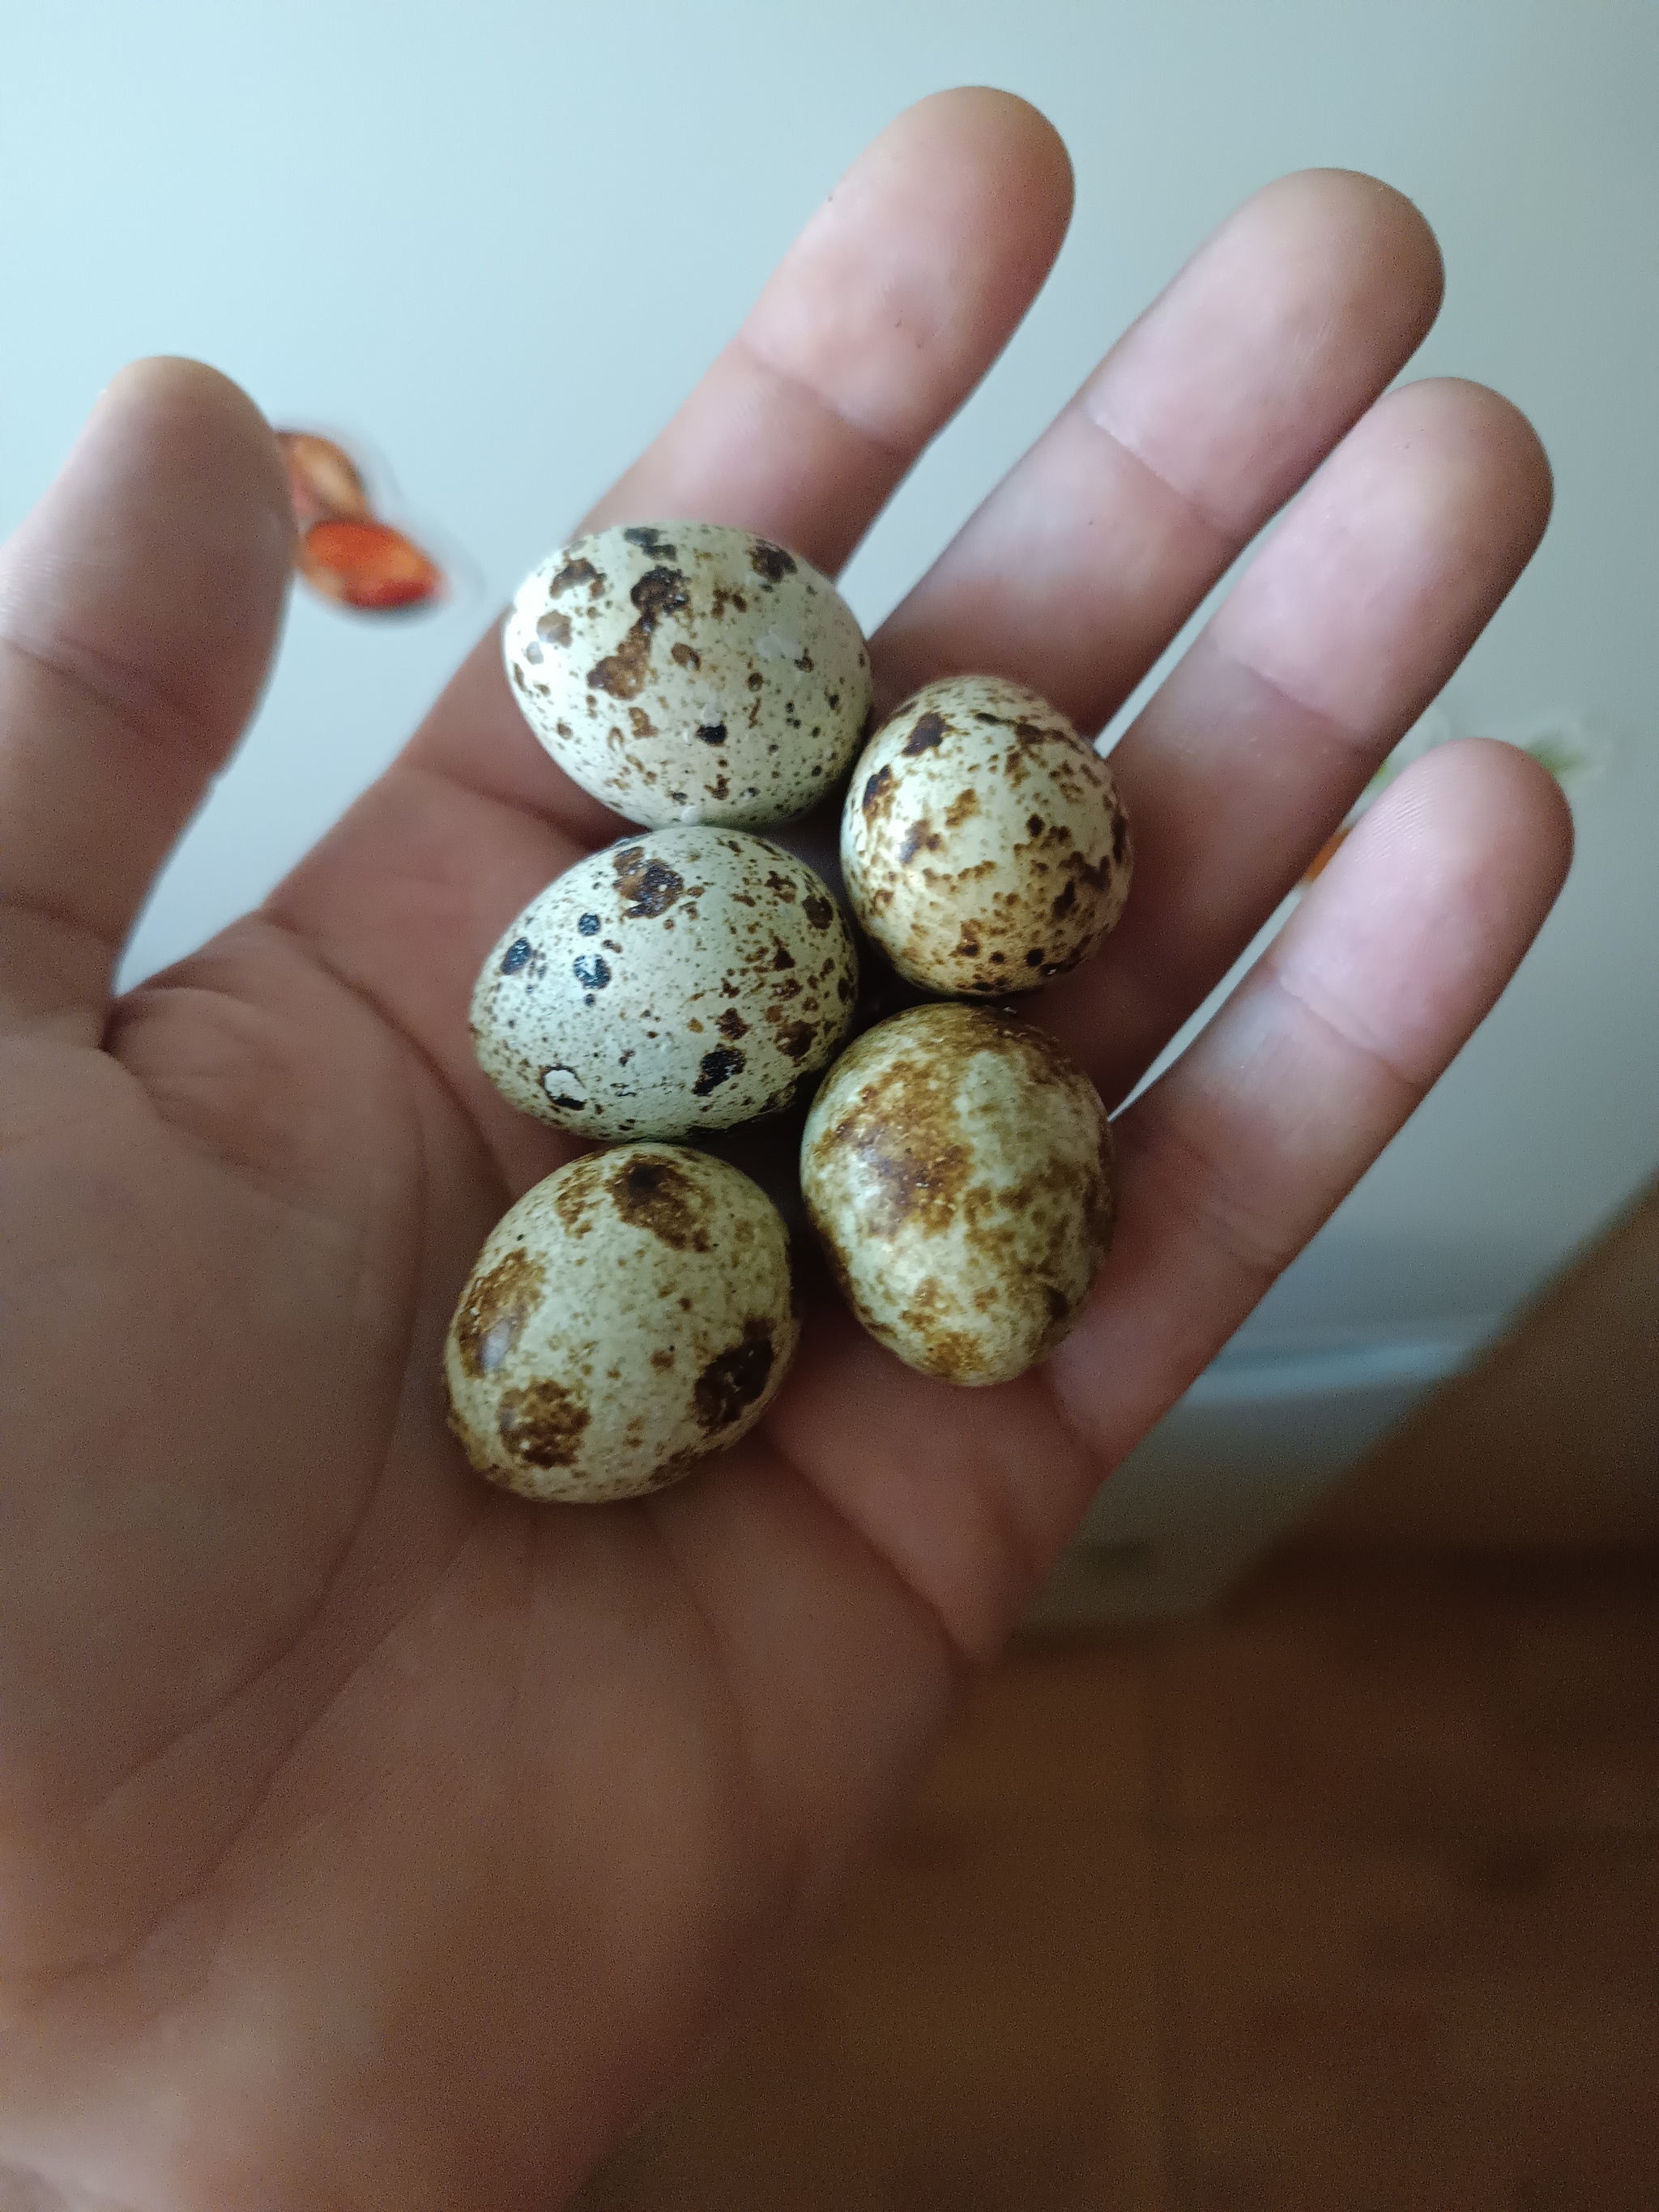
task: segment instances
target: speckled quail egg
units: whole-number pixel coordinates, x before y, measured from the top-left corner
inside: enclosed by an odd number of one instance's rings
[[[486,1074],[516,1107],[558,1126],[599,1138],[667,1138],[723,1128],[787,1108],[803,1080],[830,1060],[854,1018],[857,953],[838,904],[812,869],[779,846],[749,832],[707,827],[674,827],[629,837],[574,866],[520,914],[490,954],[476,986],[471,1013],[477,1058]]]
[[[801,1154],[802,1194],[840,1285],[864,1327],[913,1368],[962,1384],[1008,1381],[1050,1353],[1077,1321],[1109,1243],[1115,1203],[1109,1118],[1092,1084],[1050,1038],[1002,1011],[956,1002],[916,1006],[864,1033],[830,1072],[807,1118]]]
[[[927,685],[907,700],[872,738],[854,772],[842,815],[842,859],[848,897],[859,921],[903,976],[927,988],[956,994],[998,997],[1032,988],[1085,960],[1116,923],[1128,890],[1132,860],[1127,823],[1108,765],[1060,713],[1029,690],[998,678],[960,675]]]
[[[749,1431],[781,1384],[798,1340],[787,1231],[774,1205],[746,1176],[726,1164],[681,1148],[635,1144],[579,1158],[538,1184],[512,1206],[487,1241],[456,1309],[443,1358],[452,1427],[477,1473],[528,1498],[599,1503],[658,1490]]]
[[[548,557],[518,591],[502,637],[508,678],[530,726],[574,782],[628,819],[651,827],[682,822],[765,827],[803,813],[838,781],[866,732],[871,696],[869,655],[855,618],[829,579],[784,549],[738,527],[685,521],[612,528],[577,540]]]

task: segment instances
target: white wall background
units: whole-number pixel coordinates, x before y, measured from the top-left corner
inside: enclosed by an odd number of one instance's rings
[[[1446,311],[1413,373],[1459,373],[1497,384],[1534,416],[1558,470],[1558,515],[1540,556],[1449,697],[1459,728],[1518,735],[1550,714],[1585,720],[1611,744],[1606,773],[1577,792],[1581,857],[1566,895],[1512,992],[1431,1103],[1249,1325],[1243,1352],[1480,1333],[1648,1176],[1659,1145],[1659,7],[1647,0],[1403,0],[1382,9],[1293,0],[1243,9],[1233,0],[847,0],[822,11],[750,0],[60,0],[44,9],[0,0],[0,526],[9,527],[45,484],[100,386],[122,361],[152,350],[198,354],[241,380],[273,418],[336,427],[388,458],[404,514],[463,566],[470,587],[433,618],[375,628],[301,599],[252,736],[186,838],[137,934],[129,975],[170,959],[258,895],[388,757],[489,612],[660,421],[721,342],[788,240],[863,142],[912,98],[954,82],[997,82],[1040,104],[1065,133],[1078,169],[1078,219],[1054,276],[1003,366],[916,471],[852,567],[848,595],[870,626],[1146,299],[1237,200],[1280,171],[1320,162],[1368,168],[1413,195],[1440,233],[1450,274]]]

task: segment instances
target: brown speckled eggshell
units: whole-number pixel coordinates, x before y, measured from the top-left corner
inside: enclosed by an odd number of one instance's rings
[[[671,1138],[723,1128],[787,1108],[804,1079],[829,1062],[852,1022],[857,984],[857,953],[838,903],[811,867],[778,845],[744,831],[694,826],[639,833],[579,862],[544,891],[510,925],[484,964],[472,997],[471,1020],[478,1062],[496,1086],[520,1109],[580,1134],[609,1139]]]
[[[517,592],[502,631],[506,671],[526,720],[573,781],[629,820],[652,826],[688,822],[764,828],[805,813],[839,781],[866,732],[872,690],[868,652],[855,618],[830,579],[785,549],[737,526],[679,521],[616,527],[574,541],[538,566]]]
[[[1050,1038],[1005,1012],[957,1002],[915,1007],[864,1033],[829,1073],[807,1118],[801,1154],[801,1190],[842,1290],[866,1329],[915,1369],[959,1384],[979,1385],[1009,1381],[1052,1352],[1079,1318],[1110,1241],[1115,1201],[1109,1117],[1092,1084]]]
[[[587,1155],[563,1167],[520,1199],[490,1235],[459,1300],[445,1346],[444,1370],[452,1428],[479,1474],[526,1498],[598,1504],[659,1490],[752,1427],[781,1382],[798,1341],[787,1231],[772,1201],[735,1168],[690,1150],[640,1144]]]
[[[999,997],[1025,991],[1074,968],[1095,951],[1116,922],[1127,894],[1133,860],[1127,825],[1108,764],[1062,714],[1032,691],[999,678],[960,675],[927,685],[908,699],[872,738],[855,769],[842,813],[842,859],[848,898],[860,923],[902,975],[927,988],[957,995]]]

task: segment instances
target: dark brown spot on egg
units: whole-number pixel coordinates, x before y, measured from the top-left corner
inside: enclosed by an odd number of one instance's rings
[[[652,737],[657,734],[655,728],[644,709],[635,706],[629,708],[631,732],[635,738]]]
[[[922,851],[935,852],[941,848],[942,840],[933,830],[927,817],[924,816],[914,822],[908,830],[897,856],[899,866],[908,866]]]
[[[672,1370],[676,1360],[676,1350],[672,1346],[658,1348],[651,1355],[651,1364],[653,1369],[665,1372]]]
[[[797,1020],[780,1026],[776,1041],[779,1048],[784,1055],[796,1061],[801,1060],[811,1050],[818,1035],[817,1024]]]
[[[941,744],[951,727],[944,717],[934,712],[927,712],[919,716],[902,749],[905,757],[915,757]]]
[[[860,1226],[870,1234],[889,1236],[912,1224],[927,1233],[937,1233],[950,1226],[972,1164],[956,1120],[954,1081],[948,1054],[942,1063],[912,1056],[899,1060],[860,1090],[856,1106],[828,1133],[833,1148],[854,1151],[878,1198],[864,1213]]]
[[[672,1249],[703,1253],[711,1249],[706,1230],[710,1202],[685,1171],[672,1159],[647,1155],[629,1159],[611,1171],[605,1185],[617,1214],[628,1224],[654,1234]],[[611,1155],[596,1155],[600,1164],[610,1164]]]
[[[544,1468],[567,1468],[574,1462],[581,1436],[592,1420],[588,1407],[563,1385],[550,1377],[502,1394],[496,1425],[502,1443],[511,1456],[529,1466]]]
[[[907,1115],[900,1125],[873,1133],[867,1129],[855,1140],[866,1169],[881,1189],[881,1203],[869,1225],[876,1235],[891,1235],[902,1224],[914,1222],[931,1234],[947,1229],[970,1168],[970,1155],[964,1146],[940,1142],[920,1115]]]
[[[749,1033],[750,1025],[733,1007],[728,1007],[720,1015],[715,1025],[721,1034],[734,1042]]]
[[[454,1334],[459,1357],[465,1370],[476,1378],[497,1368],[514,1345],[544,1287],[544,1272],[521,1249],[514,1249],[470,1286],[456,1317]]]
[[[542,615],[536,625],[537,636],[544,642],[562,647],[569,644],[572,630],[569,617],[562,612],[550,610]]]
[[[683,573],[671,567],[660,566],[650,569],[632,586],[629,599],[638,611],[638,626],[650,633],[666,615],[680,611],[689,604],[690,595]]]
[[[637,547],[653,561],[668,562],[677,558],[677,547],[663,541],[659,530],[653,526],[636,526],[625,528],[623,533],[624,539]]]
[[[660,565],[649,570],[633,585],[629,596],[639,616],[614,653],[599,663],[586,676],[587,685],[621,699],[633,698],[643,686],[649,666],[652,636],[659,623],[666,616],[685,608],[690,598],[682,573],[672,568]]]
[[[743,1070],[746,1064],[744,1054],[734,1047],[728,1045],[716,1048],[703,1054],[699,1063],[698,1077],[692,1087],[694,1096],[700,1097],[708,1096],[721,1085]]]
[[[616,652],[600,661],[586,674],[587,685],[623,700],[635,696],[643,686],[649,668],[650,647],[649,634],[637,624],[629,630]]]
[[[802,903],[804,915],[812,928],[823,932],[830,927],[834,919],[834,906],[829,898],[816,893],[807,895]]]
[[[590,598],[598,598],[604,589],[604,580],[591,562],[581,556],[566,562],[548,585],[550,599],[556,599],[567,591],[586,583],[590,586]]]
[[[766,1320],[751,1318],[745,1322],[741,1342],[720,1353],[703,1368],[694,1388],[693,1404],[696,1418],[706,1434],[714,1435],[731,1426],[762,1397],[770,1376],[775,1356],[771,1324]]]
[[[750,564],[756,574],[769,583],[776,584],[786,575],[794,573],[797,565],[793,556],[782,548],[769,541],[757,538],[753,542],[750,553]]]
[[[677,665],[696,671],[701,668],[701,657],[695,648],[683,641],[677,641],[671,647],[671,657]]]
[[[866,781],[860,802],[862,812],[867,820],[873,823],[887,811],[891,804],[894,781],[890,766],[884,765]]]
[[[612,860],[617,897],[627,903],[623,907],[623,919],[656,918],[666,912],[684,892],[684,879],[662,860],[648,857],[643,846],[630,845],[614,852]]]

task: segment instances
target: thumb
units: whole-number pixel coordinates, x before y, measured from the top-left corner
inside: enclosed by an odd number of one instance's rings
[[[61,474],[0,555],[0,1030],[45,1019],[95,1042],[119,951],[155,874],[244,725],[270,664],[289,571],[292,526],[284,471],[273,435],[247,397],[217,373],[193,362],[157,358],[123,370],[101,397]]]

